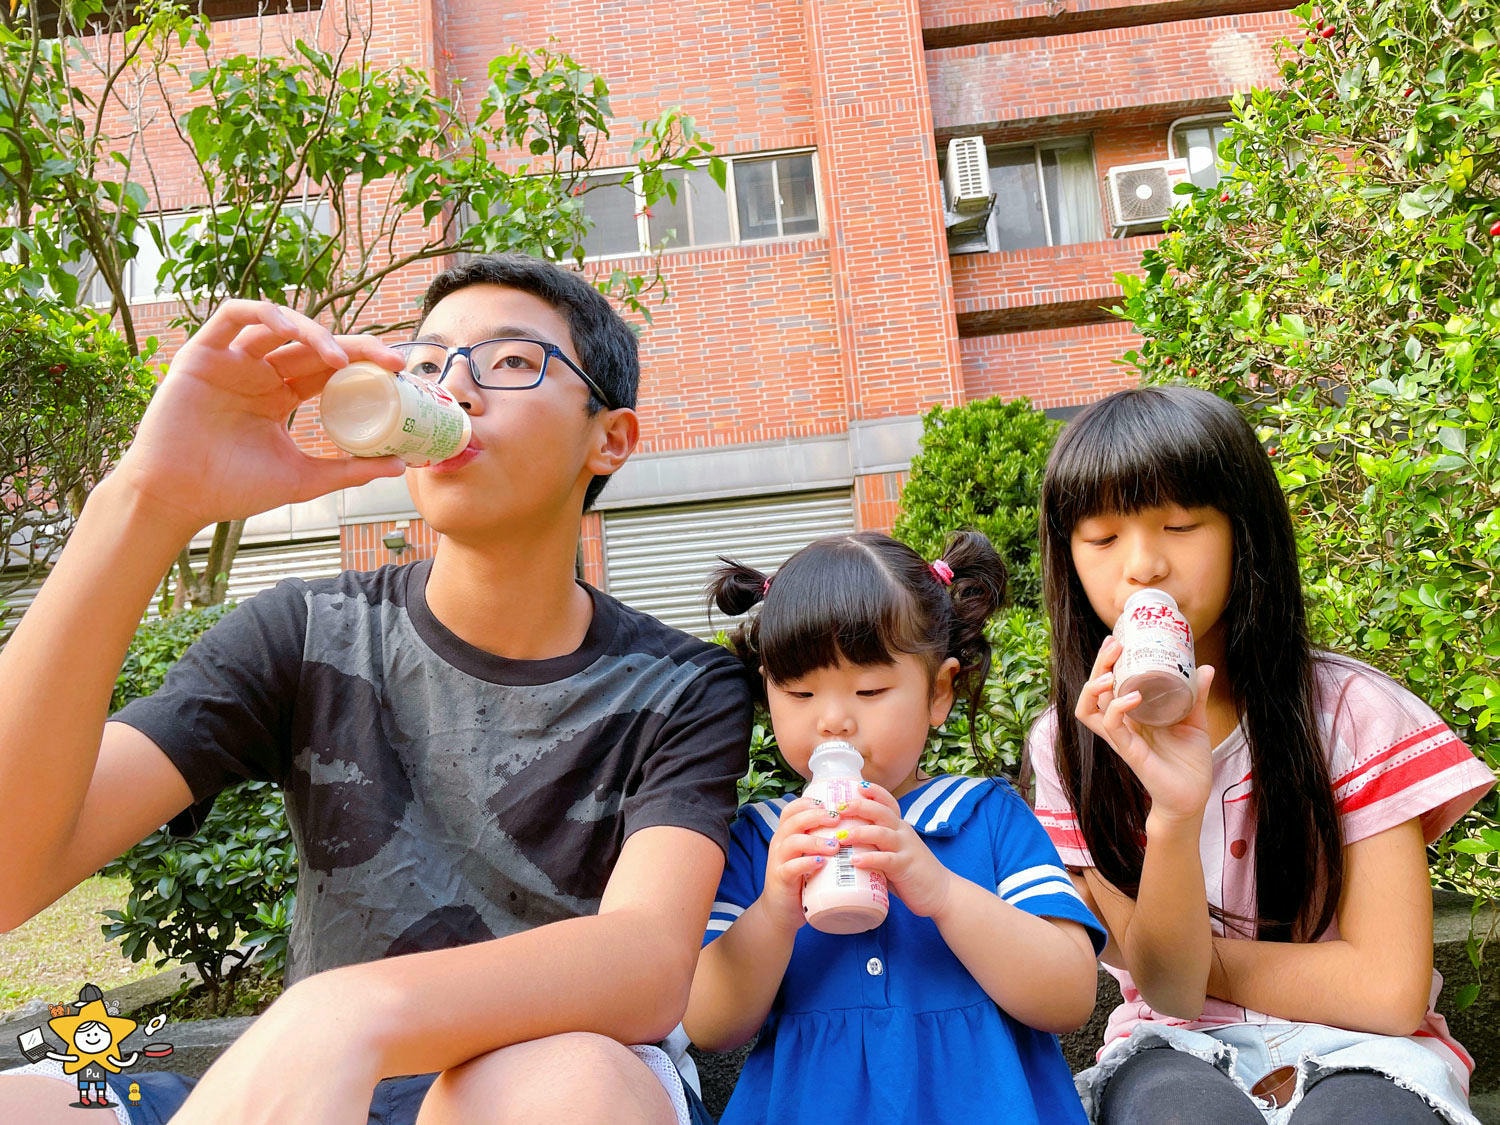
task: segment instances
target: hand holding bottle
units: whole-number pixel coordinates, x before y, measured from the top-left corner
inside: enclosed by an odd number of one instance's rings
[[[1142,698],[1137,690],[1117,696],[1114,668],[1123,647],[1113,635],[1106,637],[1095,660],[1090,680],[1085,683],[1075,708],[1075,717],[1088,729],[1103,738],[1135,774],[1151,798],[1151,817],[1184,820],[1201,816],[1212,788],[1212,750],[1207,730],[1207,702],[1215,671],[1210,665],[1198,666],[1192,710],[1179,722],[1165,727],[1136,723],[1131,714]]]
[[[286,426],[297,405],[319,393],[331,374],[357,357],[395,369],[400,356],[369,336],[336,336],[304,315],[263,301],[227,300],[176,354],[114,476],[149,505],[173,534],[187,538],[211,522],[244,517],[404,471],[397,459],[318,458],[299,448]]]

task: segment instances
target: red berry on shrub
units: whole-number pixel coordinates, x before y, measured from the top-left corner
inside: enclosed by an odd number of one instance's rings
[[[1230,198],[1229,192],[1221,193],[1220,200],[1222,202],[1228,202]]]
[[[1500,220],[1498,220],[1489,227],[1489,232],[1492,237],[1500,237]]]
[[[65,364],[61,363],[57,363],[48,368],[48,374],[55,376],[63,374],[67,369]]]
[[[1336,32],[1336,28],[1332,25],[1321,28],[1320,35],[1324,38],[1331,38]]]

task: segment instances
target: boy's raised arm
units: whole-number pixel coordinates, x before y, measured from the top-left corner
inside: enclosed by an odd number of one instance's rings
[[[174,1120],[177,1124],[314,1120],[332,1125],[363,1125],[373,1085],[383,1076],[444,1070],[508,1045],[567,1031],[591,1031],[629,1044],[662,1039],[682,1017],[700,941],[723,864],[723,852],[706,837],[683,827],[659,826],[640,830],[627,839],[606,890],[599,915],[568,919],[493,941],[347,966],[304,979],[284,994],[207,1074]]]
[[[190,537],[209,523],[248,515],[403,471],[397,459],[315,459],[298,448],[285,427],[296,404],[316,394],[330,375],[353,358],[368,358],[396,368],[400,358],[370,337],[335,337],[307,317],[265,302],[229,301],[179,350],[121,464],[95,489],[50,577],[0,656],[0,855],[0,931],[13,928],[189,803],[190,793],[182,778],[148,738],[106,722],[112,687],[136,626],[162,576]]]

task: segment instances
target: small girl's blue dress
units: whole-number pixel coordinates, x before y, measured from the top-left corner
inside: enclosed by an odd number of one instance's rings
[[[923,1123],[1083,1123],[1084,1113],[1056,1036],[1025,1026],[1002,1011],[952,953],[931,919],[914,916],[893,893],[886,922],[865,934],[831,935],[803,926],[782,984],[720,1123]],[[904,820],[914,826],[943,865],[1032,914],[1077,922],[1087,927],[1097,954],[1105,946],[1105,931],[1082,902],[1040,824],[1018,794],[1003,780],[938,776],[898,800]],[[762,892],[768,846],[788,797],[742,807],[732,828],[729,854],[704,943],[719,937]],[[1029,971],[1022,957],[1014,971]]]

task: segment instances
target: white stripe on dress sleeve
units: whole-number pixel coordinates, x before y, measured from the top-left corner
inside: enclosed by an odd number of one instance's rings
[[[1004,897],[1009,897],[1009,892],[1025,885],[1046,879],[1059,878],[1071,884],[1071,880],[1066,870],[1055,864],[1045,864],[1031,867],[1014,873],[1002,881],[997,888],[997,893]]]

